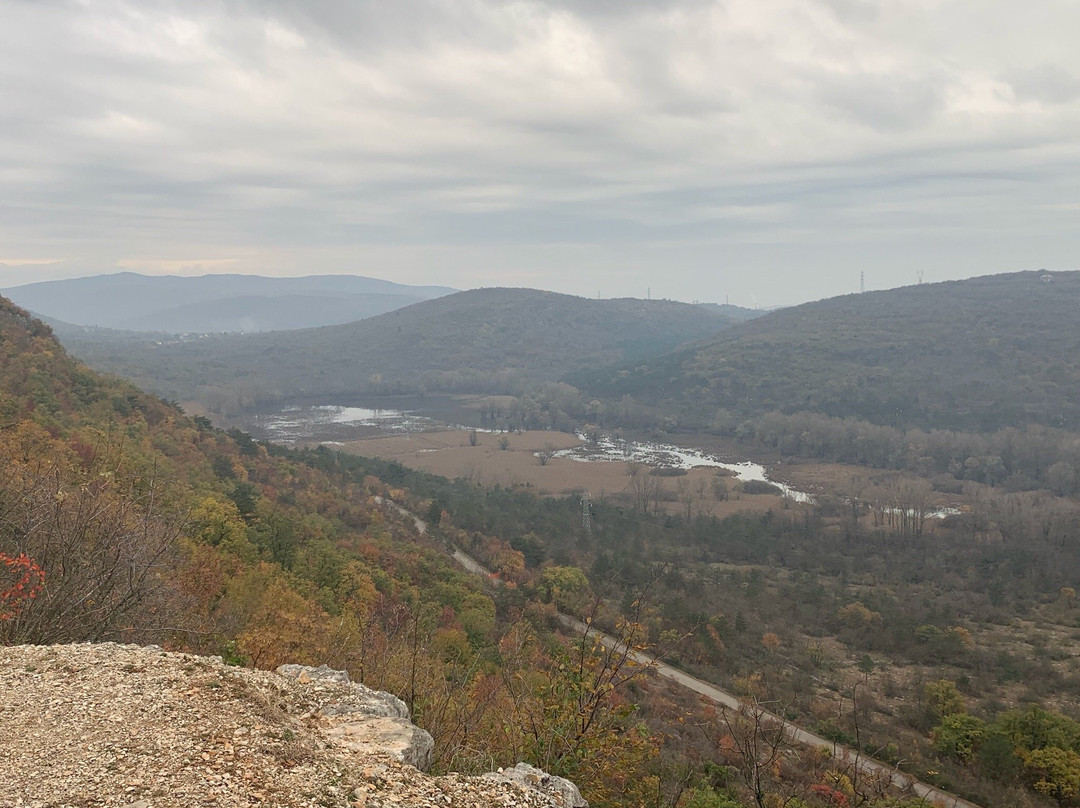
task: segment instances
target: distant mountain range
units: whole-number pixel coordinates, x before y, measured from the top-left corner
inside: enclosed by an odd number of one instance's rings
[[[207,275],[194,277],[140,275],[134,271],[72,279],[34,283],[2,291],[15,303],[51,321],[124,330],[178,333],[253,332],[307,328],[346,323],[389,312],[405,306],[453,293],[453,289],[435,286],[410,286],[362,276],[334,275],[282,278],[232,274]]]
[[[729,317],[733,320],[738,321],[750,320],[762,316],[768,312],[777,309],[750,309],[730,304],[704,303],[697,303],[696,305],[716,313]]]
[[[532,382],[555,381],[576,370],[653,358],[688,342],[708,337],[733,324],[732,318],[699,306],[668,301],[630,299],[596,300],[528,289],[488,288],[449,295],[348,324],[292,331],[179,339],[53,323],[58,336],[73,353],[94,368],[121,375],[158,394],[178,400],[198,399],[216,409],[232,411],[260,400],[433,390],[508,393]]]
[[[628,396],[685,426],[704,427],[725,411],[737,418],[772,412],[811,412],[893,426],[983,431],[1034,423],[1080,430],[1080,272],[1038,272],[999,275],[832,298],[763,314],[725,307],[630,299],[596,300],[525,289],[482,289],[448,295],[347,324],[290,331],[177,338],[53,323],[57,334],[73,353],[95,368],[122,375],[169,399],[202,401],[231,413],[258,401],[423,391],[516,392],[535,382],[567,381],[588,396],[611,401]],[[318,285],[367,281],[336,278],[298,279]],[[228,291],[230,275],[220,283]]]
[[[779,310],[721,332],[705,342],[654,359],[576,372],[567,379],[591,395],[616,399],[627,394],[666,413],[678,413],[683,423],[707,424],[721,408],[740,415],[806,411],[900,427],[941,428],[980,431],[1036,423],[1080,430],[1080,272],[1034,272],[1005,274],[839,297]]]

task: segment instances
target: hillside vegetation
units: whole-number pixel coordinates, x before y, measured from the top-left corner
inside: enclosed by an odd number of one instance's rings
[[[338,468],[260,445],[240,433],[225,434],[118,379],[103,377],[70,359],[43,324],[0,297],[0,645],[118,640],[223,656],[227,662],[269,669],[288,661],[346,669],[356,681],[399,694],[435,740],[435,769],[485,770],[529,760],[579,781],[595,805],[638,805],[645,790],[659,788],[659,736],[646,729],[626,691],[633,676],[613,665],[591,642],[563,640],[550,626],[553,607],[539,602],[523,562],[497,603],[480,580],[458,569],[440,542],[429,539],[381,503],[390,496],[420,510],[427,506],[372,476],[363,461]],[[567,668],[587,674],[575,682],[565,680]]]
[[[539,539],[507,525],[491,533],[455,526],[469,517],[400,487],[401,467],[321,450],[301,453],[255,443],[239,432],[224,434],[115,378],[103,377],[70,359],[45,325],[0,299],[0,645],[120,640],[221,656],[230,663],[269,669],[287,661],[346,669],[355,680],[399,695],[434,738],[434,769],[476,771],[528,761],[577,782],[592,805],[678,808],[750,805],[747,788],[724,767],[735,762],[729,752],[695,736],[722,733],[725,720],[714,713],[685,727],[684,695],[659,692],[644,670],[586,636],[563,637],[556,628],[555,606],[595,618],[640,649],[671,641],[653,633],[656,615],[631,591],[648,589],[650,574],[624,582],[626,614],[597,594],[582,569],[559,564]],[[789,778],[803,793],[826,795],[805,804],[817,808],[832,804],[830,761],[811,751],[791,758],[768,789],[785,790]],[[482,554],[504,584],[495,589],[457,569],[445,549],[450,542]],[[385,504],[388,499],[426,515],[433,527],[430,537]],[[883,785],[867,805],[898,806]],[[736,715],[727,723],[759,731]],[[664,738],[691,732],[675,747]],[[518,523],[512,504],[505,517]],[[431,493],[447,493],[445,480]]]
[[[113,274],[29,284],[4,291],[14,302],[52,320],[83,326],[170,333],[245,332],[306,328],[351,322],[454,292],[449,287],[410,286],[362,276],[334,275],[285,278],[223,274],[192,277],[172,276],[145,276],[131,271]]]
[[[1071,429],[1080,428],[1080,330],[1075,326],[1080,299],[1080,272],[1023,272],[833,298],[777,311],[722,332],[707,342],[655,360],[575,374],[569,380],[590,394],[616,398],[627,395],[677,416],[685,424],[707,425],[720,409],[739,414],[813,412],[835,417],[852,417],[881,425],[985,431],[1033,423]]]
[[[712,335],[731,323],[729,318],[690,304],[629,299],[595,300],[527,289],[482,289],[455,294],[354,323],[317,329],[263,334],[218,336],[185,340],[155,340],[123,333],[61,329],[61,337],[74,353],[95,368],[125,376],[145,388],[175,400],[199,399],[216,411],[231,411],[265,399],[426,391],[511,392],[528,383],[555,380],[575,370],[654,357],[687,342]]]
[[[668,808],[761,808],[772,804],[925,808],[814,749],[793,748],[757,708],[764,703],[827,737],[884,758],[941,787],[960,789],[981,805],[1074,806],[1080,793],[1073,776],[1080,751],[1075,660],[1080,636],[1076,606],[1078,504],[1047,492],[1012,494],[968,484],[969,510],[931,526],[929,486],[904,475],[872,476],[842,495],[766,513],[710,517],[707,497],[740,496],[737,488],[714,484],[711,494],[674,485],[684,517],[598,498],[586,527],[579,498],[542,498],[526,488],[482,488],[466,478],[453,481],[321,448],[297,452],[220,431],[118,380],[102,377],[71,360],[42,323],[0,301],[0,644],[110,639],[157,643],[263,668],[290,661],[346,668],[356,680],[400,695],[435,738],[435,769],[479,770],[526,760],[577,782],[593,805]],[[553,617],[557,605],[742,695],[748,706],[734,714],[695,701],[584,637],[561,637]],[[446,547],[461,547],[496,572],[503,585],[489,588],[453,567]],[[424,516],[431,529],[421,532],[386,500]]]

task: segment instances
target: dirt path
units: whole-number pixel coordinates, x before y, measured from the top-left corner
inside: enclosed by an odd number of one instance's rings
[[[835,759],[847,765],[854,765],[859,772],[875,776],[885,776],[899,789],[907,791],[941,808],[982,808],[976,804],[949,793],[923,783],[912,776],[899,771],[894,767],[798,727],[772,714],[765,713],[765,717],[782,725],[790,738],[797,743],[818,748],[830,748]],[[630,655],[639,665],[651,667],[656,673],[689,689],[726,708],[739,710],[741,703],[737,697],[644,653],[631,651]],[[558,619],[567,628],[586,635],[592,633],[608,648],[621,647],[618,640],[571,616],[559,614]],[[501,585],[501,580],[477,561],[458,548],[454,548],[450,554],[466,570]],[[412,519],[419,533],[427,534],[427,524],[413,513],[391,501],[376,496],[376,502],[389,506],[406,518]]]

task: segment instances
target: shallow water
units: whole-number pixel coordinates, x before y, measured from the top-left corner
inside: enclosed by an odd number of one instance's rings
[[[276,412],[258,413],[244,419],[244,427],[260,438],[281,443],[295,443],[301,441],[317,441],[334,444],[357,437],[373,428],[388,433],[415,431],[431,427],[434,423],[429,419],[404,410],[380,409],[333,405],[315,405],[311,406],[288,406]]]
[[[243,427],[259,438],[285,444],[314,441],[332,445],[374,434],[396,434],[443,428],[468,428],[434,419],[410,410],[371,408],[325,404],[285,406],[280,410],[251,415],[244,419]],[[797,502],[812,502],[810,495],[768,477],[765,468],[759,464],[747,461],[732,463],[706,452],[653,442],[625,441],[605,434],[591,444],[581,433],[578,437],[585,441],[581,446],[556,452],[554,456],[581,462],[637,462],[653,467],[688,469],[699,468],[728,469],[739,481],[764,481],[776,486],[782,494]]]
[[[585,462],[637,462],[654,467],[686,469],[703,468],[716,468],[728,470],[740,481],[758,481],[767,482],[779,488],[782,494],[797,502],[812,502],[811,495],[769,478],[765,469],[762,465],[748,461],[730,463],[713,454],[662,443],[627,441],[604,435],[593,443],[587,441],[580,446],[556,452],[554,456]],[[579,434],[580,439],[586,440],[584,435]]]

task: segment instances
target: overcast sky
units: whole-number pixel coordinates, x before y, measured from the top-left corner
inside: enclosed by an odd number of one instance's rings
[[[0,286],[125,268],[146,272],[358,273],[418,284],[531,286],[588,295],[671,297],[767,306],[855,291],[862,271],[872,288],[1013,270],[1080,268],[1080,2],[1073,0],[596,0],[529,2],[482,0],[277,0],[210,2],[0,0],[0,265]]]

